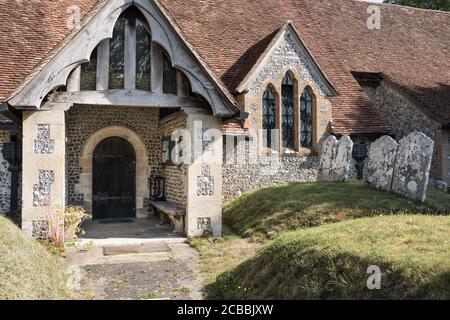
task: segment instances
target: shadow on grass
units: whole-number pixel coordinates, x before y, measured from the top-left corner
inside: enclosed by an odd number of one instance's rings
[[[450,272],[439,273],[432,270],[416,270],[386,262],[382,257],[375,257],[369,260],[350,253],[331,253],[325,248],[313,243],[311,247],[298,251],[290,247],[273,246],[266,249],[256,256],[242,263],[234,269],[219,276],[216,281],[206,287],[207,299],[229,299],[248,300],[259,299],[266,300],[271,299],[292,300],[315,299],[355,299],[359,300],[374,299],[450,299]],[[367,285],[368,277],[367,268],[372,265],[377,265],[382,269],[381,290],[368,290]]]
[[[318,226],[323,224],[337,222],[354,218],[369,217],[379,215],[404,214],[450,214],[450,195],[443,193],[430,192],[427,203],[415,201],[393,194],[367,187],[361,182],[350,182],[346,183],[318,183],[292,184],[267,188],[248,193],[224,206],[224,222],[229,225],[232,230],[242,236],[252,236],[256,234],[262,234],[270,238],[275,236],[281,231]]]

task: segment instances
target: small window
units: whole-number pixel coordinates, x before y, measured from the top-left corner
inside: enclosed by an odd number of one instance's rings
[[[180,147],[178,154],[174,154],[174,149],[179,145],[183,143],[183,137],[180,136],[178,140],[179,141],[173,141],[171,137],[166,137],[168,138],[163,139],[163,143],[162,150],[163,156],[162,163],[165,165],[177,165],[181,163],[183,158],[183,152]]]
[[[163,93],[170,94],[177,94],[177,73],[175,68],[173,68],[170,59],[166,53],[164,53],[163,56]]]
[[[293,150],[295,147],[295,123],[294,100],[294,85],[292,77],[287,73],[282,82],[282,135],[283,147]]]
[[[263,128],[265,136],[264,138],[263,145],[265,148],[269,148],[273,149],[275,146],[274,141],[272,141],[272,135],[275,129],[276,124],[275,120],[276,116],[275,101],[275,96],[271,86],[269,86],[264,93],[263,98],[262,104],[263,120]]]
[[[305,148],[313,148],[313,100],[311,95],[308,89],[305,89],[301,97],[301,146]]]
[[[90,61],[81,65],[80,86],[80,90],[83,91],[95,91],[96,89],[97,71],[97,48],[95,48],[92,53],[90,59]]]
[[[125,47],[124,43],[125,25],[125,17],[121,16],[118,20],[114,28],[112,41],[111,39],[110,44],[110,55],[109,78],[109,89],[124,89],[124,55]]]
[[[136,20],[136,89],[145,90],[151,90],[151,41],[150,34],[147,30],[146,26],[138,17]]]

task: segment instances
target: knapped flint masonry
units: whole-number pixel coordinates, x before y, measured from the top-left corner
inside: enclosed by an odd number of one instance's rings
[[[0,211],[8,214],[20,204],[24,231],[36,237],[45,237],[48,207],[79,205],[92,213],[94,218],[146,217],[155,209],[172,214],[174,227],[189,236],[221,235],[221,203],[254,188],[289,182],[317,181],[321,174],[321,145],[331,134],[341,140],[366,145],[387,134],[399,140],[415,131],[423,132],[434,141],[431,178],[450,182],[450,63],[447,49],[450,45],[450,14],[381,4],[382,30],[368,30],[367,25],[367,3],[350,0],[315,1],[189,0],[103,0],[19,1],[1,1],[0,57]],[[343,165],[330,180],[346,180],[356,176],[354,165],[350,165],[351,144],[342,142],[338,157]],[[154,177],[163,177],[166,201],[156,208],[150,194],[150,183]],[[201,145],[190,161],[178,163],[176,159],[187,155],[179,147],[201,139]],[[80,13],[79,24],[72,15],[75,11]],[[184,129],[176,138],[172,136],[176,129]],[[214,154],[220,161],[208,161]]]

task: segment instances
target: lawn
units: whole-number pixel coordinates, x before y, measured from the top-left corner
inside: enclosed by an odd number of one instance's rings
[[[62,260],[50,254],[45,247],[38,242],[28,237],[15,225],[4,217],[0,216],[0,300],[50,300],[69,299],[70,295],[66,287],[66,280],[64,272],[65,268]]]
[[[371,216],[397,214],[437,214],[450,212],[450,195],[433,189],[429,189],[427,202],[423,203],[411,200],[389,193],[366,187],[359,180],[345,183],[321,183],[291,184],[267,188],[248,193],[225,205],[223,211],[224,221],[235,233],[245,237],[252,236],[264,236],[270,238],[276,237],[279,233],[300,228],[312,227],[344,220]]]
[[[207,285],[206,298],[259,299],[270,299],[357,298],[450,298],[449,274],[450,270],[450,219],[447,215],[450,211],[450,195],[431,189],[426,203],[415,202],[398,196],[365,187],[359,181],[342,184],[325,183],[311,184],[294,184],[269,188],[249,193],[224,206],[224,219],[229,226],[223,239],[194,239],[191,244],[201,253],[200,271]],[[382,272],[382,290],[368,290],[366,286],[368,276],[366,272],[369,265],[379,265]]]

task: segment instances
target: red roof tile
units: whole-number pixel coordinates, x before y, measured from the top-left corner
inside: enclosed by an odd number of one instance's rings
[[[97,2],[101,2],[104,0],[42,0],[38,1],[20,0],[0,0],[0,101],[6,98],[21,85],[37,66],[45,60],[58,45],[72,32],[67,23],[71,15],[70,6],[79,6],[81,18],[85,17],[93,8]]]
[[[385,132],[389,129],[375,109],[370,104],[350,71],[373,72],[382,73],[415,102],[431,117],[443,123],[450,122],[450,13],[413,9],[391,5],[380,5],[382,15],[381,30],[369,30],[366,26],[368,4],[352,0],[190,0],[159,0],[169,15],[181,29],[184,36],[195,48],[203,60],[225,84],[232,93],[271,42],[276,33],[287,20],[291,20],[321,67],[342,95],[333,99],[333,113],[335,132],[340,133],[362,133]],[[106,0],[41,0],[37,2],[28,1],[0,0],[0,101],[10,95],[39,64],[69,35],[70,31],[66,26],[68,15],[67,7],[77,5],[82,9],[82,17]]]
[[[367,9],[370,4],[351,0],[260,0],[230,0],[226,1],[208,0],[159,0],[204,59],[233,92],[274,36],[276,32],[287,20],[291,20],[321,66],[342,95],[333,99],[333,114],[335,131],[339,133],[360,133],[383,132],[389,130],[380,116],[369,103],[367,97],[351,74],[351,71],[380,72],[384,74],[419,105],[433,119],[450,122],[450,36],[450,13],[417,9],[391,5],[381,5],[381,30],[368,30],[367,25]]]

